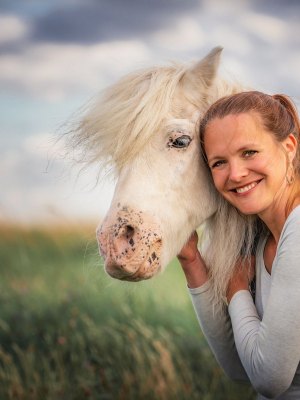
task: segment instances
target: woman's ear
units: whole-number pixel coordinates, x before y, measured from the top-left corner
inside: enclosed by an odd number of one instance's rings
[[[294,160],[296,153],[298,145],[297,139],[296,138],[293,134],[289,134],[287,138],[282,143],[286,151],[290,162],[291,162]]]

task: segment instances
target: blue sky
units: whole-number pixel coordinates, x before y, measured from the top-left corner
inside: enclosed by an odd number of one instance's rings
[[[96,174],[92,169],[76,179],[76,174],[59,156],[59,151],[52,151],[51,141],[61,132],[61,127],[76,110],[105,87],[129,71],[141,67],[175,60],[188,61],[200,59],[214,46],[220,45],[224,47],[221,69],[235,77],[247,85],[273,93],[280,92],[288,94],[299,104],[300,96],[300,3],[296,0],[69,0],[30,0],[24,1],[2,0],[0,4],[0,104],[0,219],[26,222],[84,218],[100,218],[107,210],[113,191],[113,183],[100,182],[95,188]]]

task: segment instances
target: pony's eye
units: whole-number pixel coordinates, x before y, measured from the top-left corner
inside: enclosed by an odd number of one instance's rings
[[[182,135],[171,142],[171,147],[180,148],[184,148],[188,147],[192,140],[190,136],[186,135]]]

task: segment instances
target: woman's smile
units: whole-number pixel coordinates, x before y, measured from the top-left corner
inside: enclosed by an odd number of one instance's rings
[[[239,187],[237,187],[229,190],[239,195],[243,195],[247,194],[258,185],[261,181],[262,180],[259,180],[252,182]]]

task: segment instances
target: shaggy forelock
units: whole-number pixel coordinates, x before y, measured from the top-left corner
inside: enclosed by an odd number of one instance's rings
[[[186,69],[184,65],[174,65],[172,66],[151,68],[129,74],[105,91],[100,99],[95,101],[78,125],[71,133],[70,142],[73,148],[81,149],[80,160],[87,163],[98,162],[102,164],[110,164],[115,167],[117,172],[141,152],[154,133],[158,131],[170,110],[175,90]]]

